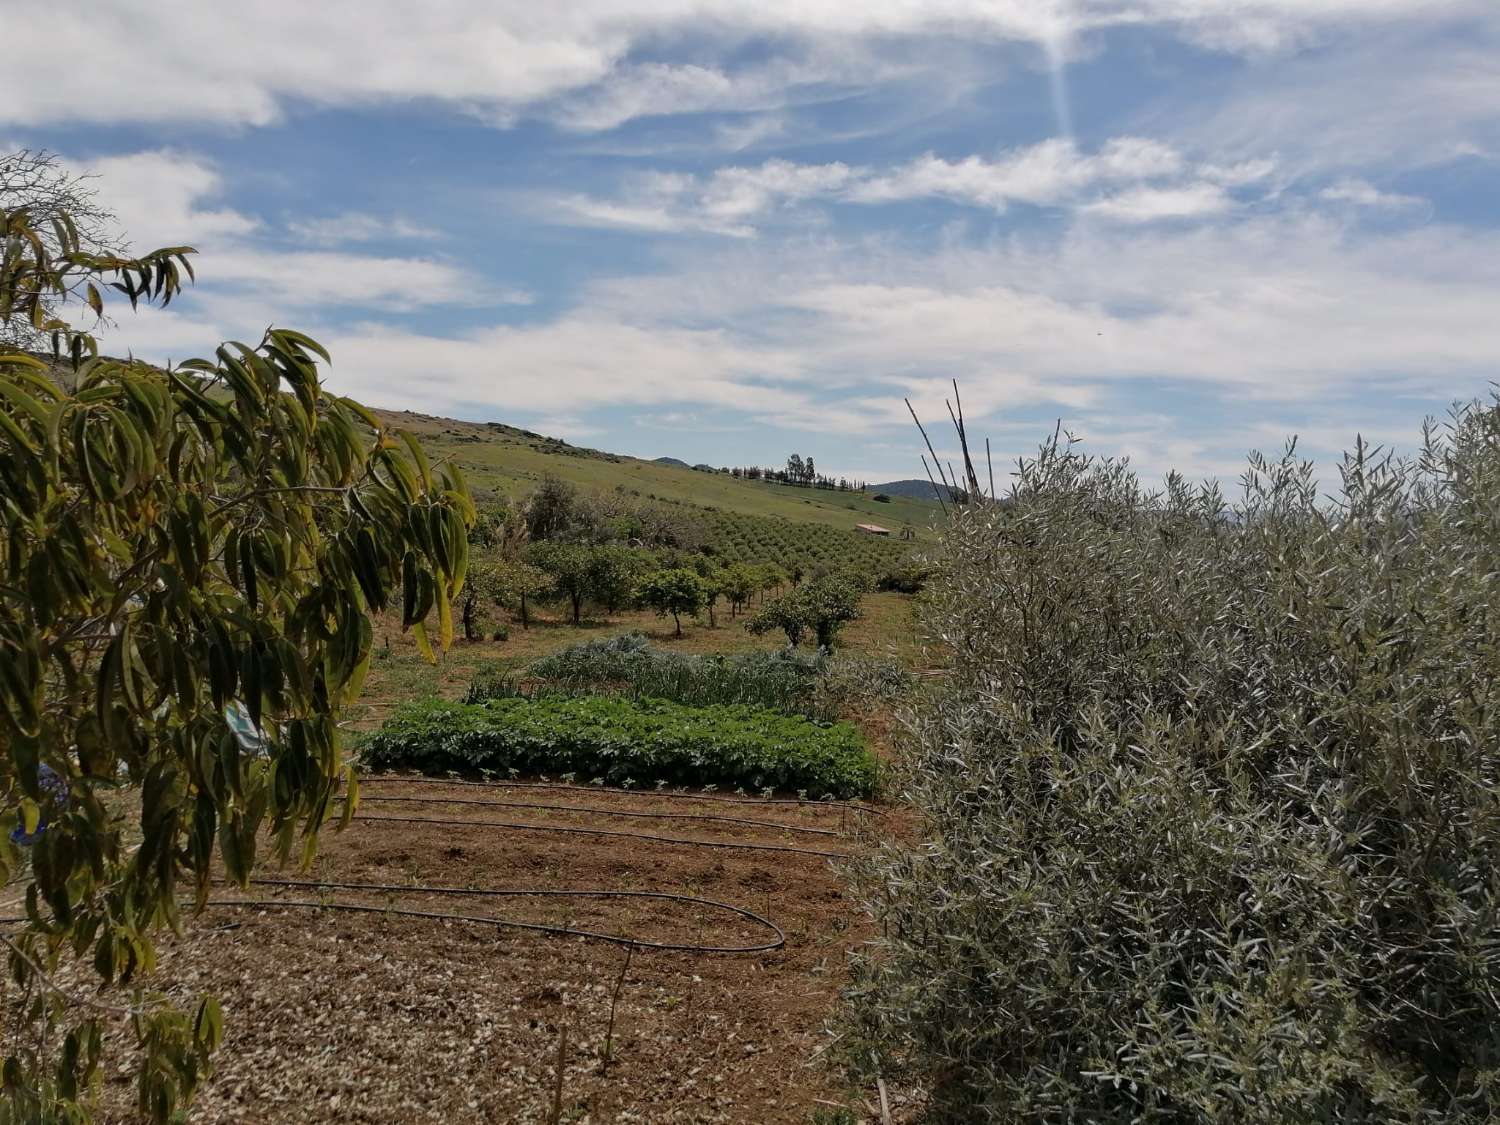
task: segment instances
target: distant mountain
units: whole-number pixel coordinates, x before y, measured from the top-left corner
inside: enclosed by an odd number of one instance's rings
[[[931,501],[935,496],[932,483],[924,479],[913,478],[877,484],[867,485],[867,494],[882,494],[907,498]],[[938,487],[945,499],[951,498],[951,490],[939,483]]]
[[[654,459],[654,463],[670,465],[686,469],[692,467],[686,462],[677,458],[664,456]]]

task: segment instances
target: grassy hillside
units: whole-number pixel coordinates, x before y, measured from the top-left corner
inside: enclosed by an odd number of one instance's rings
[[[874,523],[890,529],[895,539],[908,522],[921,540],[939,510],[933,501],[894,496],[888,504],[872,500],[873,493],[845,493],[742,480],[661,463],[589,450],[498,423],[470,423],[406,412],[379,411],[383,417],[419,436],[433,460],[452,459],[468,476],[477,494],[492,493],[515,496],[527,492],[549,473],[587,490],[609,491],[619,486],[646,496],[748,515],[772,517],[851,530],[857,523]]]

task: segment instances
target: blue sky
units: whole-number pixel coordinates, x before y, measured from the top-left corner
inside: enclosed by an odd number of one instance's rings
[[[1145,474],[1237,475],[1248,448],[1276,449],[1290,433],[1323,458],[1365,436],[1409,448],[1423,417],[1486,391],[1500,370],[1500,7],[1491,0],[955,0],[728,4],[710,0],[545,5],[449,0],[421,5],[267,0],[220,5],[118,0],[47,9],[0,0],[10,74],[0,109],[0,145],[46,147],[91,173],[138,249],[185,242],[200,249],[200,284],[172,310],[121,316],[106,348],[181,360],[276,323],[314,333],[334,351],[331,385],[375,405],[509,422],[619,452],[727,464],[779,462],[796,449],[834,471],[873,480],[921,474],[904,395],[935,420],[951,377],[1002,462],[1033,448],[1059,418],[1097,452],[1129,455]],[[89,60],[62,86],[57,59]]]

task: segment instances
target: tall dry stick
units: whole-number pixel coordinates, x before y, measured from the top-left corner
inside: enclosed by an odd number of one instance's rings
[[[940,477],[945,485],[952,489],[953,487],[943,474],[943,469],[929,438],[913,407],[908,399],[903,399],[910,413],[922,436]]]
[[[618,1000],[632,960],[635,947],[633,943],[627,946],[627,953],[618,976],[612,993],[602,1067],[601,1073],[606,1077],[612,1057],[612,1047]]]
[[[982,493],[976,471],[967,441],[967,433],[965,420],[957,382],[953,379],[954,398],[957,408],[956,426],[958,431],[971,495],[982,498]]]
[[[877,1068],[876,1079],[882,1125],[892,1125],[892,1117],[889,1102],[887,1089],[883,1079],[878,1073],[878,1061],[875,1054],[871,1052],[871,1064]]]
[[[935,494],[945,515],[947,514],[947,507],[941,491],[932,476],[932,471],[927,462],[925,454],[920,456],[927,476]]]
[[[547,1125],[557,1125],[561,1121],[563,1081],[568,1033],[568,1028],[566,1024],[561,1027],[556,1067],[552,1105]]]

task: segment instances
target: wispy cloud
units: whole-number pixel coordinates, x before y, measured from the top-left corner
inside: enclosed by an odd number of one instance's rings
[[[1407,208],[1424,206],[1427,202],[1420,197],[1405,194],[1382,191],[1367,181],[1355,178],[1345,178],[1319,192],[1319,197],[1330,202],[1351,204],[1356,206],[1386,210],[1399,210]]]
[[[1173,146],[1144,137],[1121,137],[1110,140],[1094,153],[1085,153],[1069,140],[1053,139],[990,157],[948,159],[928,154],[886,171],[840,163],[800,164],[776,158],[754,166],[726,166],[707,175],[655,172],[632,175],[617,199],[575,193],[533,202],[550,220],[568,225],[601,226],[657,232],[707,232],[739,237],[754,235],[757,225],[811,200],[873,205],[934,198],[1002,213],[1015,203],[1041,207],[1077,207],[1088,213],[1134,222],[1208,215],[1229,209],[1235,203],[1226,186],[1244,186],[1268,175],[1274,163],[1264,159],[1229,168],[1210,166],[1197,170]]]
[[[1173,218],[1195,218],[1222,213],[1234,205],[1233,200],[1221,185],[1201,182],[1177,187],[1161,188],[1145,187],[1109,195],[1084,205],[1082,210],[1086,214],[1129,223],[1141,223]]]
[[[362,212],[345,212],[334,216],[296,220],[287,224],[287,231],[300,241],[322,246],[392,240],[434,240],[442,236],[435,228],[415,223],[400,217],[384,218]]]
[[[447,0],[424,7],[420,20],[399,0],[367,0],[355,21],[336,6],[277,0],[250,5],[190,5],[172,0],[118,0],[110,5],[59,8],[7,20],[8,82],[0,123],[193,121],[262,126],[281,120],[289,101],[318,106],[376,106],[398,100],[445,101],[503,125],[534,112],[581,130],[609,129],[641,116],[702,112],[709,108],[785,105],[824,86],[885,80],[860,65],[896,39],[960,48],[973,43],[1046,46],[1114,27],[1150,27],[1214,49],[1254,54],[1281,51],[1343,29],[1494,14],[1488,0],[1090,0],[1041,4],[1033,0],[938,0],[920,5],[893,0],[848,5],[785,0],[749,5],[722,0],[686,5],[670,0],[642,0],[627,7],[601,0],[546,6],[488,0]],[[735,62],[737,47],[757,36],[792,46],[767,61]],[[51,60],[92,51],[90,66],[59,85]],[[684,60],[653,57],[651,47],[686,40],[697,43],[700,57]],[[939,79],[945,71],[940,51],[923,56],[920,67]]]

